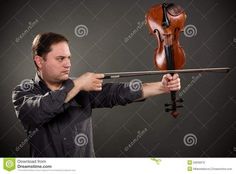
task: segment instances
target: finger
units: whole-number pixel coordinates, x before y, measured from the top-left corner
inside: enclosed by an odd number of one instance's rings
[[[102,84],[93,84],[93,88],[96,89],[97,88],[101,88],[102,86]]]
[[[102,84],[96,84],[97,87],[102,87]]]
[[[180,89],[180,87],[176,87],[178,88],[171,88],[170,91],[179,91]]]
[[[92,88],[92,91],[101,91],[102,90],[102,86],[96,85],[95,84]]]
[[[103,79],[105,75],[101,73],[97,73],[96,75],[95,73],[95,77],[99,79]]]
[[[97,91],[101,91],[102,89],[102,87],[96,87],[95,90]]]
[[[163,76],[165,80],[169,81],[173,79],[171,78],[173,78],[171,74],[166,74]]]
[[[177,79],[169,81],[167,84],[168,85],[179,84],[180,82],[180,78],[177,78]]]
[[[95,84],[102,84],[103,82],[103,80],[97,79],[96,79],[92,82]]]
[[[174,85],[170,85],[166,86],[170,89],[172,88],[176,88],[180,87],[180,84],[172,84]]]
[[[172,85],[167,87],[169,90],[178,89],[182,88],[181,87],[181,85],[177,84],[176,85]]]
[[[102,86],[103,85],[95,84],[93,87],[94,90],[101,90]]]
[[[174,74],[173,76],[173,80],[177,79],[178,77],[179,79],[179,75],[178,74]]]
[[[93,82],[93,84],[95,88],[99,88],[102,87],[102,80],[97,80]]]

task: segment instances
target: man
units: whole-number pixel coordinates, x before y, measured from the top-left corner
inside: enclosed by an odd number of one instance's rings
[[[180,80],[177,74],[172,77],[170,74],[164,75],[161,82],[139,84],[141,88],[134,90],[128,85],[117,83],[111,83],[103,84],[103,80],[104,74],[96,73],[86,73],[73,80],[69,78],[71,63],[70,59],[71,55],[69,48],[68,41],[64,36],[54,33],[45,33],[37,35],[33,41],[32,48],[33,58],[37,71],[35,79],[27,84],[23,82],[14,89],[12,96],[13,102],[17,117],[20,119],[27,133],[30,144],[30,155],[33,157],[95,157],[93,144],[92,125],[92,120],[91,116],[93,108],[112,107],[116,105],[125,105],[129,103],[172,91],[176,91],[180,89]]]

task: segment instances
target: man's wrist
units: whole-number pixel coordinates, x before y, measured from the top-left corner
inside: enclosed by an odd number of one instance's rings
[[[164,85],[160,82],[155,82],[151,83],[144,83],[143,86],[143,94],[144,98],[145,98],[158,95],[160,94],[167,93],[167,91]]]
[[[162,82],[156,82],[159,83],[158,87],[159,85],[159,90],[161,94],[163,93],[167,93],[168,91],[166,87],[164,86]]]
[[[82,87],[78,79],[74,79],[76,80],[73,80],[74,86],[77,91],[81,91],[82,89]]]

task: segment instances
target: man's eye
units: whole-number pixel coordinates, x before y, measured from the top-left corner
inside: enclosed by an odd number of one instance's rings
[[[60,62],[63,61],[64,58],[58,58],[59,63]]]

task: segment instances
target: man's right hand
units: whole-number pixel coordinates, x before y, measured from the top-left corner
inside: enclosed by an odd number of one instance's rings
[[[102,82],[103,82],[102,78],[104,78],[104,74],[96,73],[92,73],[88,72],[84,74],[73,80],[74,84],[74,86],[68,93],[65,100],[65,103],[69,102],[71,99],[77,95],[79,91],[101,91],[102,89]]]
[[[83,74],[74,80],[73,79],[76,88],[80,91],[82,90],[85,91],[101,91],[102,89],[102,85],[103,81],[102,79],[104,78],[104,74],[98,73],[94,73],[88,72],[84,74]]]

